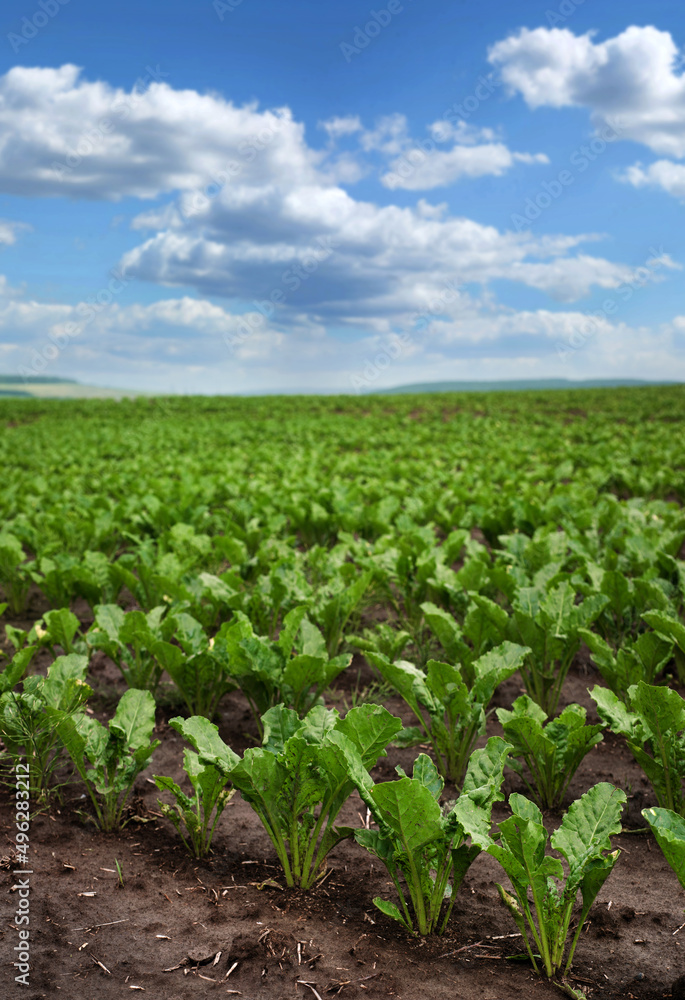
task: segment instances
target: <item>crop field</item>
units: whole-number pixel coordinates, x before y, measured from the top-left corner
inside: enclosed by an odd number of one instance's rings
[[[685,998],[685,386],[568,391],[271,398],[0,399],[0,609],[0,742],[3,912],[0,946],[8,996],[109,1000],[141,992],[158,999],[232,995],[250,1000],[381,1000],[516,1000],[530,997]],[[21,990],[23,967],[31,971],[30,990]]]

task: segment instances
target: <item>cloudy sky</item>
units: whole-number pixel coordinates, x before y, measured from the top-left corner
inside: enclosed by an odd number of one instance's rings
[[[338,3],[309,0],[173,0],[106,4],[72,0],[3,0],[0,22],[0,372],[67,376],[103,385],[191,392],[360,391],[417,381],[543,378],[685,378],[685,11],[664,0],[544,0],[388,0]]]

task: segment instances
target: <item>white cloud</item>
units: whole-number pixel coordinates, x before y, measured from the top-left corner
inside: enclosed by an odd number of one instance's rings
[[[492,46],[489,51],[489,62],[501,68],[502,79],[511,91],[520,92],[531,108],[581,106],[589,108],[596,126],[618,120],[622,138],[642,143],[658,154],[679,158],[685,156],[685,76],[678,69],[678,49],[670,33],[651,26],[631,26],[620,34],[603,42],[593,42],[592,33],[576,37],[569,29],[548,28],[524,29]]]
[[[342,137],[351,135],[364,130],[359,116],[355,115],[349,115],[347,116],[335,116],[329,119],[319,122],[319,127],[324,129],[332,140],[336,140]]]
[[[653,187],[660,188],[673,197],[685,200],[685,165],[666,160],[659,160],[645,167],[639,163],[628,167],[618,175],[619,179],[636,187]]]
[[[485,283],[503,277],[541,289],[563,299],[622,280],[622,266],[570,254],[584,237],[545,239],[506,233],[422,204],[415,209],[357,201],[339,183],[357,178],[356,163],[307,146],[303,128],[286,109],[259,111],[255,104],[239,108],[218,96],[174,90],[163,82],[152,82],[147,90],[127,93],[102,82],[85,82],[74,65],[58,69],[14,68],[0,79],[0,188],[15,193],[52,195],[61,193],[90,198],[153,197],[165,191],[181,191],[177,202],[142,214],[135,225],[155,229],[156,234],[124,256],[130,274],[160,284],[193,286],[202,298],[211,295],[249,301],[279,290],[286,298],[280,310],[290,322],[304,310],[312,323],[334,319],[346,323],[381,322],[391,326],[422,305],[421,286],[440,287],[444,281]],[[517,160],[543,159],[510,152],[492,133],[461,127],[451,130],[455,149],[427,158],[406,182],[409,187],[434,187],[461,176],[500,172]],[[372,131],[359,131],[355,118],[329,119],[329,130],[358,135],[362,149],[396,157],[411,145],[405,115],[392,115],[380,120]],[[567,274],[556,259],[568,257]]]
[[[150,199],[165,191],[202,189],[216,174],[235,168],[238,174],[248,169],[254,182],[281,172],[291,172],[305,180],[312,177],[323,154],[312,151],[304,141],[304,126],[294,121],[288,108],[259,112],[255,104],[238,107],[216,95],[202,95],[192,90],[175,91],[164,82],[152,82],[144,92],[122,90],[105,83],[81,80],[79,67],[67,64],[58,69],[14,67],[0,79],[0,190],[19,195],[69,195],[75,197],[116,200],[127,195]]]
[[[363,130],[359,138],[360,146],[367,152],[376,150],[390,156],[397,155],[406,147],[409,141],[408,122],[405,115],[397,113],[378,118],[374,130]]]
[[[0,245],[13,245],[16,241],[20,233],[32,230],[32,227],[25,223],[10,220],[0,219]]]
[[[499,176],[518,162],[530,164],[550,162],[546,154],[513,153],[502,141],[496,141],[496,133],[490,128],[477,129],[461,120],[456,126],[446,121],[437,121],[428,126],[429,137],[415,141],[410,137],[406,115],[395,114],[378,119],[373,130],[363,130],[359,136],[359,143],[366,152],[377,151],[390,158],[388,171],[381,175],[381,182],[389,189],[426,190],[450,185],[462,179],[488,175]],[[439,150],[436,144],[452,142],[452,149]]]
[[[422,289],[432,304],[408,338],[381,326],[354,339],[336,337],[304,315],[285,332],[255,309],[239,315],[209,301],[182,296],[142,305],[112,304],[95,311],[90,303],[58,304],[27,300],[0,277],[0,351],[5,369],[57,373],[114,384],[166,389],[171,387],[200,392],[266,390],[276,387],[353,390],[352,375],[363,373],[367,362],[382,356],[382,377],[375,387],[423,380],[558,377],[590,378],[599,370],[608,377],[685,378],[684,316],[658,329],[633,328],[615,318],[592,319],[579,310],[511,310],[469,297],[466,293],[437,293],[427,285]],[[567,355],[563,365],[559,358],[559,345]]]
[[[587,255],[572,256],[573,250],[591,236],[536,237],[529,233],[503,233],[468,219],[448,216],[443,208],[422,202],[414,209],[360,202],[338,187],[293,186],[287,181],[262,186],[228,185],[194,214],[184,217],[183,198],[178,211],[164,215],[165,228],[125,255],[121,264],[130,276],[161,284],[194,287],[201,296],[218,295],[233,298],[266,298],[276,292],[279,319],[306,310],[316,321],[361,322],[380,317],[389,324],[401,322],[409,312],[422,308],[425,289],[440,289],[446,282],[484,285],[495,279],[507,279],[545,291],[562,300],[583,296],[594,286],[613,287],[624,281],[629,268]],[[163,220],[147,215],[144,222],[153,226]]]
[[[495,358],[518,338],[549,342],[548,326],[572,321],[537,312],[512,316],[490,302],[489,284],[509,280],[569,303],[597,288],[611,289],[630,279],[631,268],[581,251],[593,234],[548,236],[507,232],[450,214],[446,205],[421,200],[412,208],[355,199],[342,185],[358,178],[361,168],[356,155],[334,152],[336,138],[357,136],[360,150],[395,161],[416,147],[403,115],[388,116],[366,131],[353,115],[322,123],[331,141],[325,151],[308,146],[303,126],[285,109],[259,111],[255,104],[239,108],[217,96],[174,90],[162,81],[134,94],[81,79],[76,67],[57,70],[16,68],[0,79],[0,189],[24,195],[67,195],[86,198],[154,197],[174,191],[176,200],[143,211],[134,222],[134,231],[148,230],[122,260],[127,275],[161,285],[194,289],[198,297],[167,298],[147,305],[125,305],[118,298],[106,308],[32,301],[0,281],[0,336],[6,356],[17,358],[67,337],[69,357],[111,373],[142,371],[151,383],[172,369],[202,370],[206,389],[222,378],[277,379],[305,371],[322,380],[356,362],[365,346],[416,328],[417,317],[429,310],[431,335],[416,348],[417,364],[457,364],[456,353],[483,342]],[[431,150],[402,186],[415,189],[439,187],[462,177],[501,173],[517,161],[544,162],[544,154],[512,153],[494,131],[461,125],[440,132],[436,124],[429,129],[430,143],[448,142],[452,148]]]
[[[492,142],[498,139],[498,135],[494,129],[488,127],[480,128],[472,125],[461,119],[456,124],[445,119],[439,119],[428,126],[428,130],[436,142],[447,142],[451,140],[466,145],[473,145],[486,142]]]
[[[456,145],[449,151],[437,150],[426,152],[417,147],[410,150],[390,163],[390,171],[381,177],[382,183],[390,189],[425,190],[447,186],[465,177],[473,178],[487,175],[500,176],[517,162],[531,163],[549,163],[548,157],[544,154],[513,153],[502,143],[489,143],[480,145]]]

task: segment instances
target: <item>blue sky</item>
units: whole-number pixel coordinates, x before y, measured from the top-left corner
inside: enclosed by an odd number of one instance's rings
[[[685,333],[683,203],[685,199],[685,15],[673,3],[533,2],[479,4],[436,0],[333,4],[260,0],[88,4],[81,0],[4,0],[0,38],[0,371],[70,376],[94,383],[169,392],[360,391],[415,381],[555,377],[685,379]]]

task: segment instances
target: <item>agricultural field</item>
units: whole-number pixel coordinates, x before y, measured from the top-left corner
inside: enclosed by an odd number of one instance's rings
[[[119,998],[137,990],[157,999],[232,995],[250,1000],[381,1000],[514,1000],[525,997],[685,998],[685,386],[568,391],[271,398],[0,399],[0,589],[2,658],[0,678],[1,862],[5,904],[0,939],[4,974],[10,982],[22,909],[17,871],[29,873],[31,986],[26,997]]]

